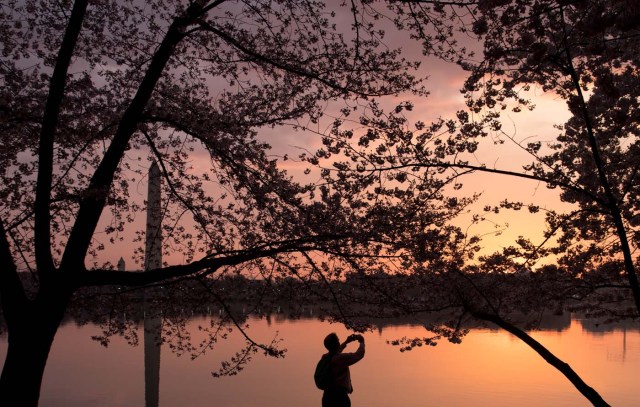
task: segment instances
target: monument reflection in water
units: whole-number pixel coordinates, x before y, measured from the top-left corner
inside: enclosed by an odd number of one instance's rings
[[[143,324],[144,373],[145,391],[145,407],[159,407],[160,378],[160,362],[162,338],[162,318],[154,312],[150,303],[143,301],[144,311]],[[125,265],[124,260],[120,259],[118,266],[119,270],[125,270]]]
[[[149,304],[144,301],[144,355],[145,377],[145,407],[159,407],[160,374],[160,363],[162,327],[162,321],[160,317],[151,312]],[[161,175],[159,167],[154,160],[149,172],[146,231],[145,258],[144,271],[162,268],[162,233],[161,226],[162,222],[161,201]]]
[[[145,381],[145,407],[159,407],[160,377],[161,334],[162,324],[160,317],[151,317],[149,318],[145,316],[144,323],[144,359]]]

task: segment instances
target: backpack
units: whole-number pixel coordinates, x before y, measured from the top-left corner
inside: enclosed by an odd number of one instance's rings
[[[324,354],[321,358],[317,364],[314,374],[314,380],[316,385],[319,389],[324,390],[328,389],[333,383],[333,376],[331,370],[331,361],[334,355],[328,354]]]

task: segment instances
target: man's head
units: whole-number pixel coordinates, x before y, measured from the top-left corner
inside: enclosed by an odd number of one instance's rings
[[[338,351],[340,346],[339,338],[338,337],[336,333],[332,333],[328,335],[327,335],[324,340],[324,345],[326,349],[330,352],[334,353]]]

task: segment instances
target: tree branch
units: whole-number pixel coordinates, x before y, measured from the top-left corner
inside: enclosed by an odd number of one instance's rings
[[[456,6],[463,7],[477,5],[479,4],[479,1],[451,1],[429,0],[395,0],[395,2],[402,3],[430,4],[435,5],[441,5]]]
[[[466,169],[476,171],[510,176],[538,181],[549,185],[553,185],[573,191],[586,196],[600,205],[604,208],[609,209],[608,204],[599,197],[584,189],[573,185],[541,177],[536,175],[516,172],[507,170],[493,169],[481,166],[477,166],[466,164],[443,162],[424,163],[420,162],[387,167],[373,170],[368,170],[373,172],[377,171],[394,170],[406,168],[413,168],[417,167],[430,168],[453,168]]]
[[[546,362],[550,364],[562,373],[576,388],[582,394],[595,406],[600,407],[609,407],[610,405],[591,387],[587,385],[573,369],[569,365],[558,358],[545,347],[524,331],[503,319],[497,315],[473,310],[469,310],[473,317],[493,323],[520,339],[542,357]]]
[[[326,286],[329,290],[340,315],[344,323],[348,325],[348,318],[344,312],[340,301],[337,297],[330,283],[322,271],[318,267],[313,260],[307,253],[302,253],[308,263],[311,265],[313,271],[317,273],[320,277]]]
[[[147,104],[156,85],[174,51],[175,47],[184,37],[184,31],[187,26],[200,15],[201,7],[200,2],[194,2],[189,6],[184,15],[176,18],[169,28],[162,42],[154,54],[144,77],[136,93],[121,119],[113,139],[102,160],[91,179],[85,195],[81,202],[79,211],[62,258],[62,267],[66,269],[84,269],[84,260],[94,232],[105,204],[116,170],[133,134],[136,130],[144,109]]]
[[[303,252],[316,250],[323,251],[316,244],[323,241],[330,241],[347,238],[344,236],[329,235],[325,236],[314,236],[263,245],[252,249],[240,250],[224,253],[218,253],[213,256],[207,256],[201,259],[187,264],[170,266],[141,272],[133,272],[106,270],[68,271],[73,274],[71,281],[77,281],[77,287],[114,285],[135,286],[147,285],[170,279],[187,276],[205,270],[209,270],[204,274],[211,274],[222,267],[236,265],[258,259],[284,253]]]
[[[231,310],[224,300],[200,279],[197,280],[203,287],[220,304],[233,323],[236,327],[241,333],[247,342],[251,344],[251,346],[257,347],[261,349],[266,353],[272,356],[280,356],[283,354],[277,351],[276,347],[271,347],[254,341],[246,332],[246,330],[242,327],[234,316]]]
[[[87,6],[89,0],[77,0],[74,4],[56,60],[56,64],[50,81],[49,90],[39,138],[38,161],[38,171],[34,209],[35,215],[34,237],[35,243],[35,256],[38,273],[44,276],[54,270],[54,265],[51,251],[50,206],[52,184],[54,140],[66,84],[66,79],[72,56],[81,28]]]
[[[213,33],[238,50],[256,61],[273,66],[286,72],[322,83],[332,89],[344,92],[352,92],[361,96],[371,97],[376,96],[383,96],[385,93],[367,93],[355,90],[351,90],[335,81],[328,78],[324,78],[317,73],[309,71],[300,67],[293,66],[283,61],[277,61],[267,56],[245,46],[230,35],[206,21],[200,21],[200,26],[205,30]]]
[[[193,215],[194,219],[201,227],[204,232],[212,242],[213,238],[207,229],[202,217],[193,206],[192,204],[177,191],[166,167],[162,156],[149,134],[144,130],[143,133],[148,143],[160,166],[161,170],[170,190],[173,194],[185,207]]]

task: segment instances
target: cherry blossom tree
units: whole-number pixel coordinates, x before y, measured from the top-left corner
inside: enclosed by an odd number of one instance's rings
[[[520,173],[473,165],[462,160],[448,160],[445,164],[451,168],[489,172],[541,181],[550,188],[560,188],[562,201],[577,205],[579,209],[565,216],[550,213],[547,219],[549,226],[547,238],[557,233],[558,245],[553,252],[564,254],[559,263],[574,274],[609,273],[613,270],[612,283],[630,292],[636,309],[626,313],[637,316],[640,312],[640,289],[636,270],[638,259],[632,256],[638,245],[636,183],[638,168],[637,98],[638,64],[635,51],[638,47],[638,4],[626,1],[486,1],[478,1],[468,16],[473,21],[468,30],[478,36],[484,47],[481,61],[460,60],[461,65],[471,73],[463,89],[470,112],[458,112],[457,141],[448,149],[462,153],[478,147],[478,141],[490,133],[509,141],[507,132],[502,131],[501,111],[517,112],[534,108],[535,100],[528,100],[526,92],[533,87],[558,95],[565,101],[571,119],[551,131],[558,134],[555,142],[530,141],[516,145],[531,154],[532,160]],[[501,207],[519,210],[523,203],[505,201]],[[623,276],[627,283],[617,281],[616,275]]]
[[[423,43],[424,52],[458,64],[470,74],[462,89],[468,109],[430,123],[408,121],[406,112],[414,108],[410,102],[385,111],[380,104],[369,104],[355,126],[348,116],[336,121],[334,129],[324,137],[326,149],[346,158],[327,170],[332,181],[353,180],[371,185],[384,183],[387,190],[427,189],[440,184],[442,191],[463,191],[465,175],[480,172],[517,179],[534,180],[559,191],[560,199],[575,208],[566,214],[546,207],[546,228],[542,242],[534,242],[525,236],[499,253],[477,257],[477,237],[461,237],[456,258],[468,260],[462,265],[455,261],[444,265],[453,297],[461,312],[495,324],[517,336],[560,371],[595,405],[608,405],[593,389],[585,384],[572,369],[531,338],[512,315],[517,312],[533,313],[535,304],[571,305],[572,309],[608,319],[637,318],[640,311],[640,290],[637,277],[638,217],[637,176],[640,163],[638,136],[638,4],[630,1],[598,1],[512,0],[451,2],[408,0],[388,3],[396,14],[395,23]],[[503,128],[504,112],[523,112],[534,108],[535,99],[528,98],[532,89],[555,94],[564,100],[571,119],[541,135],[543,139],[518,142]],[[477,160],[490,137],[499,143],[512,142],[530,155],[532,161],[523,163],[521,171],[497,167]],[[543,208],[511,197],[486,207],[484,211],[527,210],[535,214]],[[417,228],[414,238],[405,244],[414,252],[418,273],[420,258],[428,249]],[[533,288],[535,284],[545,287],[545,293]],[[484,217],[481,210],[473,220],[479,221]],[[458,204],[452,197],[449,205]]]
[[[367,2],[328,6],[319,1],[162,0],[146,2],[120,0],[47,2],[11,0],[0,5],[2,40],[0,70],[0,138],[0,295],[8,332],[8,352],[0,380],[0,397],[25,406],[37,405],[48,352],[72,296],[79,288],[114,285],[141,286],[165,283],[191,275],[200,279],[239,265],[259,271],[271,267],[292,275],[300,264],[313,265],[315,253],[344,258],[384,255],[386,242],[394,240],[373,226],[372,219],[382,220],[373,206],[353,211],[331,189],[298,184],[280,169],[267,144],[257,139],[257,128],[272,128],[284,123],[316,123],[328,101],[374,97],[418,88],[417,65],[402,58],[399,51],[382,44],[383,32]],[[131,192],[144,177],[150,160],[157,161],[161,169],[164,190],[163,229],[165,254],[180,253],[185,261],[140,273],[117,271],[99,256],[108,245],[132,239],[141,247],[137,253],[141,259],[143,232],[136,230],[136,217],[145,207]],[[19,277],[21,271],[31,272],[35,289],[29,292]],[[363,228],[356,231],[350,225],[357,219]]]

